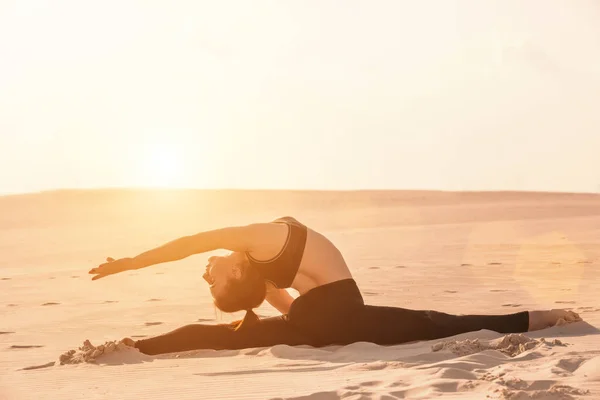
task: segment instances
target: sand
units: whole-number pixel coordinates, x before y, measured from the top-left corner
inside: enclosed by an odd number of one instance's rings
[[[428,399],[435,398],[486,399],[600,399],[600,278],[600,196],[591,194],[404,192],[340,192],[62,191],[0,198],[0,399]],[[228,322],[241,316],[216,313],[200,274],[208,254],[92,282],[86,272],[107,257],[131,256],[178,236],[223,225],[269,219],[290,214],[327,235],[342,251],[368,303],[458,313],[509,313],[532,309],[569,308],[579,313],[585,321],[522,334],[504,335],[490,331],[471,332],[444,339],[384,347],[366,343],[320,348],[279,346],[235,351],[202,350],[150,357],[117,342],[124,337],[138,338],[159,334],[187,324]],[[264,316],[277,315],[271,307],[265,304],[257,311]]]

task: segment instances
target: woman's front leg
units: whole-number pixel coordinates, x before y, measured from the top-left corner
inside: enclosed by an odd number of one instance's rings
[[[232,324],[220,324],[216,325],[194,324],[188,325],[162,335],[146,339],[139,340],[134,342],[130,339],[129,343],[133,342],[134,346],[144,353],[150,355],[204,349],[212,349],[216,350],[252,348],[273,346],[278,344],[295,345],[310,344],[309,340],[300,334],[288,321],[286,316],[280,316],[245,322],[240,325]]]
[[[124,343],[138,349],[145,354],[152,355],[185,351],[204,349],[212,349],[219,350],[234,347],[237,342],[233,327],[227,324],[212,325],[194,324],[190,324],[179,328],[167,333],[157,336],[145,339],[134,341],[128,338],[124,339]]]

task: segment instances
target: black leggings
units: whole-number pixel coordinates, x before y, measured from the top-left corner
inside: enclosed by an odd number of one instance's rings
[[[156,337],[137,341],[136,346],[141,352],[149,355],[200,349],[235,349],[265,347],[281,344],[290,345],[308,345],[316,347],[331,345],[344,345],[356,342],[370,342],[382,345],[391,345],[420,340],[430,340],[483,329],[504,333],[527,332],[529,322],[528,312],[503,315],[452,315],[435,311],[365,305],[355,281],[347,279],[318,287],[297,298],[292,304],[288,315],[261,319],[246,318],[239,323],[211,325],[193,324]]]

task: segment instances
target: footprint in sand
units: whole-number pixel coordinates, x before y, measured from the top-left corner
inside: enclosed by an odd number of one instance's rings
[[[164,272],[155,272],[155,274],[160,275],[164,274]]]
[[[79,276],[71,276],[71,278],[79,278]]]
[[[49,306],[56,305],[60,305],[60,303],[54,302],[48,302],[41,305],[44,306]]]
[[[514,304],[510,303],[508,304],[503,304],[502,307],[519,307],[523,305],[519,304]]]
[[[457,293],[457,291],[453,290],[445,290],[444,293],[449,293],[454,294],[452,293]]]
[[[500,262],[492,262],[488,263],[488,265],[502,265],[502,263]]]
[[[581,311],[579,312],[586,313],[591,312],[595,312],[600,311],[600,308],[596,308],[587,306],[585,307],[578,307],[577,309]]]
[[[593,261],[589,260],[581,260],[576,262],[578,263],[576,264],[589,264]]]
[[[42,345],[13,345],[9,347],[12,349],[23,349],[38,348],[45,347]]]
[[[108,301],[104,301],[103,304],[105,304],[118,303],[118,301],[110,300],[106,300]]]
[[[374,267],[370,267],[367,269],[375,270],[380,269],[380,267],[372,266]]]
[[[491,289],[490,292],[506,292],[509,290],[503,289]]]
[[[196,322],[207,322],[212,321],[212,319],[199,318]]]
[[[15,307],[19,305],[11,303],[6,305],[8,306],[6,307]]]
[[[133,335],[130,337],[135,338],[143,338],[148,336],[146,335]]]
[[[8,334],[12,334],[16,332],[8,331],[0,331],[0,335]]]
[[[575,356],[571,357],[567,357],[560,359],[555,366],[570,373],[574,373],[586,360],[582,357]]]
[[[33,366],[27,367],[22,368],[21,370],[32,370],[44,368],[51,367],[55,365],[55,363],[54,361],[45,364]]]
[[[1,280],[11,280],[11,278],[5,277],[1,278],[0,279]]]
[[[146,321],[145,326],[154,326],[163,324],[163,322],[147,322]]]
[[[406,266],[402,265],[399,265],[397,266],[394,267],[400,269],[402,268],[406,268]]]
[[[366,296],[378,296],[378,293],[369,291],[365,291],[362,293]]]
[[[146,301],[149,302],[154,302],[163,301],[163,299],[156,298],[152,298]]]
[[[47,279],[51,279],[52,280],[56,278],[54,277],[50,277]]]
[[[556,304],[576,304],[576,301],[555,301]]]
[[[355,391],[356,390],[363,390],[364,387],[374,387],[379,386],[384,382],[380,381],[365,381],[367,382],[362,382],[358,385],[353,385],[347,386],[343,389]]]
[[[464,267],[465,266],[471,266],[473,265],[468,263],[464,263],[460,265]]]

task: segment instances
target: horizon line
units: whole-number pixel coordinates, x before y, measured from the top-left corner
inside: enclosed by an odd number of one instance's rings
[[[255,188],[217,187],[211,188],[189,187],[168,187],[146,186],[108,186],[104,187],[86,187],[80,188],[68,187],[20,192],[0,192],[0,197],[22,196],[47,194],[61,192],[91,192],[114,191],[131,191],[178,192],[186,191],[207,192],[291,192],[335,193],[382,192],[428,192],[451,193],[512,193],[535,194],[559,194],[600,195],[600,192],[583,191],[537,190],[499,189],[473,189],[465,190],[455,189],[413,188],[377,188],[335,189],[301,188]]]

